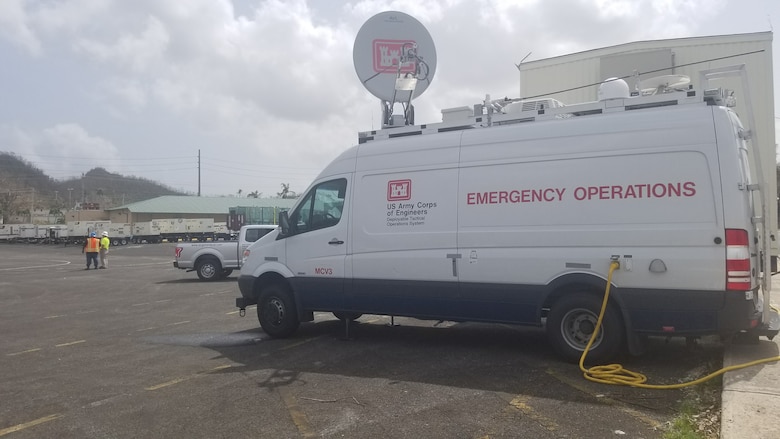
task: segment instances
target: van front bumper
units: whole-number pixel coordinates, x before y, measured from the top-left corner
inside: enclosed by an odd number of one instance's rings
[[[238,277],[238,284],[242,297],[236,298],[236,306],[241,310],[245,309],[248,306],[253,305],[257,303],[257,299],[253,293],[253,286],[255,279],[253,276],[243,275]]]

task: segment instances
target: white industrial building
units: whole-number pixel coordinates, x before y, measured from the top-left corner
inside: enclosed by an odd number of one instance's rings
[[[638,81],[664,75],[684,75],[689,77],[694,88],[698,87],[699,72],[703,70],[743,64],[747,73],[750,97],[756,126],[756,137],[760,151],[769,222],[773,235],[773,254],[778,255],[777,243],[780,238],[777,234],[778,216],[777,212],[776,151],[772,55],[772,32],[754,33],[644,41],[635,42],[522,63],[517,66],[520,73],[520,92],[523,99],[554,98],[565,105],[598,100],[598,84],[608,78],[624,78],[632,90],[639,90]],[[747,116],[745,98],[739,78],[725,78],[709,85],[734,90],[737,102],[736,111],[746,124]]]

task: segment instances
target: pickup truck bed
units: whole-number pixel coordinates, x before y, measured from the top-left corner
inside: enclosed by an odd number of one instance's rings
[[[233,270],[239,268],[243,252],[249,245],[276,228],[276,225],[248,225],[241,228],[237,241],[214,241],[194,243],[178,243],[175,250],[175,259],[173,263],[174,267],[190,271],[196,271],[199,278],[204,281],[212,281],[227,277],[231,274]]]

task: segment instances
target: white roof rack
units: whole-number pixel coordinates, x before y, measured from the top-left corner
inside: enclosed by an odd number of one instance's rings
[[[557,100],[555,105],[534,105],[531,110],[519,111],[496,112],[492,101],[489,109],[483,104],[477,104],[472,107],[460,107],[443,111],[443,122],[439,123],[404,126],[379,130],[360,132],[358,136],[359,144],[372,141],[417,135],[438,133],[451,131],[484,128],[503,125],[601,114],[611,112],[628,111],[677,105],[692,104],[720,105],[731,104],[729,95],[720,89],[705,90],[702,94],[690,88],[686,90],[646,96],[638,96],[568,105],[560,104]],[[521,100],[508,100],[507,102],[523,103]]]

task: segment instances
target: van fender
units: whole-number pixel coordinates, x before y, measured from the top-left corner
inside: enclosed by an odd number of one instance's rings
[[[537,310],[540,320],[544,309],[549,309],[552,304],[558,299],[566,294],[570,294],[577,289],[583,289],[597,293],[602,300],[606,289],[607,279],[598,274],[583,272],[572,273],[570,272],[561,275],[548,283],[546,290],[542,296],[540,305]],[[613,281],[610,290],[609,301],[617,304],[617,308],[623,320],[626,338],[630,352],[635,355],[640,354],[644,349],[643,343],[640,337],[634,333],[630,316],[626,310],[620,292],[620,288],[616,286]]]
[[[295,277],[294,273],[284,264],[277,261],[266,261],[255,268],[252,273],[252,276],[259,279],[266,273],[272,272],[276,273],[285,278]]]
[[[300,298],[293,289],[289,279],[295,277],[294,273],[285,265],[276,261],[269,261],[259,265],[254,271],[252,275],[255,279],[253,290],[256,296],[255,299],[259,299],[260,291],[267,285],[275,283],[284,283],[291,293],[296,306],[299,319],[302,322],[313,321],[314,317],[312,311],[304,311]]]

